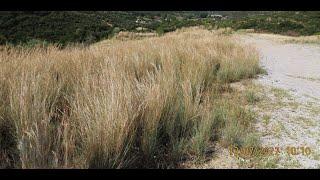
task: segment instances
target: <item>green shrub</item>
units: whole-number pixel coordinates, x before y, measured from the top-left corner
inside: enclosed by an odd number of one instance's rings
[[[7,40],[5,36],[0,34],[0,44],[4,44],[8,41]]]
[[[164,34],[164,28],[161,26],[159,26],[156,30],[157,34],[160,36]]]

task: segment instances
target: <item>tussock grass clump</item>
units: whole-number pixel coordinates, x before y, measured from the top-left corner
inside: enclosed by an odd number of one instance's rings
[[[245,92],[246,101],[251,104],[253,104],[259,101],[260,99],[253,90],[249,90]]]
[[[0,53],[0,116],[2,120],[9,120],[15,129],[8,133],[17,140],[12,146],[18,153],[22,168],[136,168],[140,167],[157,168],[170,168],[186,158],[194,155],[199,156],[205,154],[207,146],[224,127],[228,127],[225,141],[235,141],[232,136],[238,136],[237,132],[233,132],[238,125],[245,128],[250,120],[244,111],[233,106],[222,106],[224,101],[221,95],[225,91],[226,83],[253,76],[259,72],[258,57],[254,51],[235,42],[232,36],[225,36],[202,29],[195,28],[187,30],[168,33],[163,36],[129,41],[109,40],[87,47],[69,47],[62,49],[53,46],[27,49],[4,48]]]

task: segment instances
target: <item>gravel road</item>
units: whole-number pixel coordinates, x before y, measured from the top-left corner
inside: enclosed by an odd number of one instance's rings
[[[268,74],[260,77],[254,82],[266,88],[265,95],[269,100],[269,105],[274,107],[264,108],[260,109],[260,113],[261,117],[265,116],[271,117],[267,124],[262,121],[262,117],[258,122],[257,127],[262,135],[261,141],[264,146],[279,146],[283,148],[292,147],[308,147],[313,151],[309,156],[301,153],[294,155],[285,154],[279,159],[278,168],[320,168],[320,46],[308,44],[293,44],[283,43],[277,40],[277,36],[265,36],[261,34],[248,34],[246,35],[241,35],[241,39],[246,43],[256,47],[260,54],[260,61],[262,66],[266,69]],[[275,106],[274,102],[278,102],[279,106]]]

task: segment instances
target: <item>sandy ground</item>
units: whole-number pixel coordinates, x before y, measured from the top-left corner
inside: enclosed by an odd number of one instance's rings
[[[263,118],[258,119],[257,127],[262,135],[261,140],[263,146],[275,147],[279,146],[283,149],[290,147],[295,147],[300,150],[298,155],[289,155],[285,153],[280,157],[280,161],[277,163],[279,168],[320,168],[320,46],[308,44],[285,44],[278,41],[276,36],[268,36],[261,34],[251,34],[247,35],[241,35],[241,39],[246,43],[256,47],[260,54],[260,60],[261,64],[267,71],[268,75],[261,76],[254,82],[265,87],[265,95],[268,100],[264,107],[256,107],[261,117],[265,116],[270,118],[267,124],[263,122]],[[301,147],[309,147],[312,151],[310,155],[303,155]]]
[[[228,150],[215,144],[215,155],[208,162],[198,165],[191,163],[186,163],[185,168],[320,168],[320,45],[296,43],[298,44],[283,43],[289,37],[267,34],[241,34],[238,41],[255,47],[260,54],[260,62],[263,68],[267,70],[267,75],[262,75],[253,81],[253,85],[261,98],[260,102],[249,107],[258,113],[256,126],[261,142],[261,147],[279,147],[282,151],[277,155],[263,158],[257,161],[250,161],[246,163],[241,163],[246,161],[230,155]],[[244,92],[250,87],[242,82],[232,83],[232,87]],[[294,155],[287,149],[288,147],[297,150]],[[256,162],[260,165],[248,165]],[[306,152],[306,148],[312,152]]]
[[[277,87],[282,88],[293,91],[297,96],[305,98],[304,95],[306,94],[315,98],[320,98],[320,46],[315,45],[301,44],[285,44],[274,41],[270,38],[266,38],[265,36],[256,34],[254,35],[242,37],[246,42],[251,44],[255,46],[259,51],[261,55],[261,62],[262,66],[266,68],[268,75],[258,80],[263,83]]]

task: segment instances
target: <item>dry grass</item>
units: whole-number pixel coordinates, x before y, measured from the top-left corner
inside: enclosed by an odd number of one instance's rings
[[[298,43],[315,44],[319,44],[320,42],[320,35],[304,36],[292,37],[294,36],[288,36],[276,34],[270,34],[260,33],[256,33],[248,32],[249,36],[251,34],[260,36],[261,37],[272,40],[276,42],[285,43]]]
[[[283,41],[286,43],[300,43],[315,44],[320,44],[320,35],[314,35],[312,36],[307,36],[293,37],[289,37]]]
[[[141,167],[162,168],[175,167],[178,162],[190,156],[203,154],[208,143],[214,139],[218,127],[225,127],[225,124],[233,124],[228,129],[231,135],[222,132],[225,141],[232,141],[234,137],[239,135],[237,126],[245,128],[249,117],[245,111],[234,102],[225,103],[221,94],[226,91],[226,83],[253,77],[261,71],[258,64],[258,56],[255,51],[234,41],[232,37],[196,28],[165,34],[165,36],[134,40],[122,41],[114,39],[105,41],[89,47],[68,47],[62,50],[52,45],[46,48],[18,49],[4,46],[0,53],[0,122],[11,122],[14,132],[10,134],[11,138],[18,140],[5,149],[0,149],[3,153],[11,149],[18,151],[20,162],[14,167],[31,168],[131,168]],[[0,142],[3,143],[9,139],[1,134]]]
[[[112,38],[119,40],[133,40],[147,38],[154,37],[159,36],[157,35],[159,34],[150,32],[148,33],[138,33],[132,32],[122,31],[120,32],[115,36]]]

